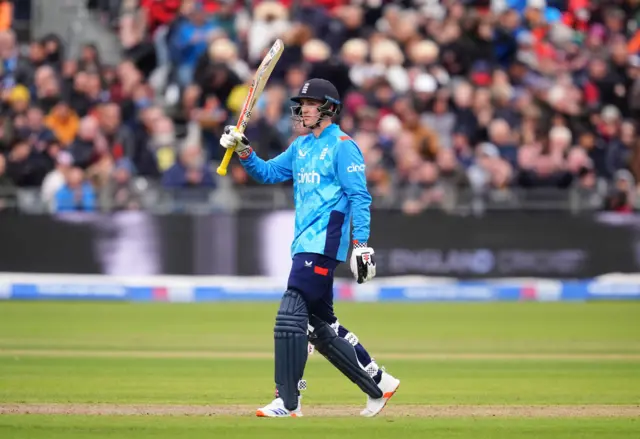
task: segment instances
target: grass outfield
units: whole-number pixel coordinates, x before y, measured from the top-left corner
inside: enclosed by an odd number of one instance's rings
[[[380,417],[366,420],[356,416],[364,401],[363,394],[317,354],[311,357],[305,375],[309,387],[303,398],[304,419],[254,419],[255,408],[268,402],[273,394],[272,327],[278,303],[147,304],[58,302],[0,302],[0,438],[122,438],[229,437],[281,437],[291,431],[310,437],[391,437],[396,436],[442,438],[639,438],[640,427],[640,303],[513,303],[337,304],[341,322],[356,333],[381,364],[402,380],[401,388]]]
[[[302,418],[294,421],[287,419],[263,419],[187,417],[144,418],[122,417],[49,417],[33,415],[24,416],[0,416],[0,434],[2,438],[57,439],[109,439],[113,438],[164,439],[186,438],[191,439],[232,438],[241,439],[281,439],[285,438],[320,439],[364,438],[368,439],[395,438],[401,435],[403,439],[565,439],[637,439],[640,426],[640,421],[633,419],[570,419],[566,420],[556,419],[541,420],[537,419],[392,419],[384,418],[363,420],[359,419],[320,419]]]

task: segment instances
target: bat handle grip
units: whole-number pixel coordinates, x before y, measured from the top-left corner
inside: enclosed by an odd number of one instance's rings
[[[217,169],[217,174],[223,176],[227,175],[227,169],[233,155],[234,149],[230,148],[225,151],[225,154],[221,163]],[[243,133],[244,131],[244,126],[241,118],[238,122],[236,126],[236,131]]]
[[[223,176],[227,175],[227,169],[234,152],[234,148],[231,148],[227,149],[221,163],[217,169],[217,174]]]

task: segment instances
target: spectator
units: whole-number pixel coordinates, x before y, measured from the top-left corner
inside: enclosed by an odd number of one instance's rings
[[[56,104],[61,100],[61,85],[57,77],[55,70],[49,65],[43,65],[36,70],[34,79],[35,89],[35,95],[37,99],[37,103],[43,110],[47,114],[51,111]]]
[[[132,159],[134,167],[138,170],[139,175],[147,176],[156,178],[160,176],[161,174],[153,147],[152,137],[154,136],[156,123],[164,117],[161,108],[154,106],[150,106],[140,111],[140,119],[134,130],[135,143],[135,147]],[[175,139],[175,132],[172,132],[172,139]]]
[[[15,127],[12,118],[5,115],[0,114],[0,154],[5,154],[10,150],[13,140]]]
[[[49,212],[56,212],[56,197],[58,192],[65,184],[67,175],[73,164],[73,156],[67,151],[60,151],[56,158],[55,168],[48,173],[43,180],[41,192],[41,199]]]
[[[497,146],[488,142],[479,145],[476,151],[476,158],[475,162],[467,171],[467,176],[472,189],[477,193],[484,194],[491,189],[505,189],[511,183],[513,172],[509,163],[500,157],[500,152]]]
[[[69,149],[73,157],[74,164],[81,169],[86,169],[92,164],[96,162],[99,156],[108,152],[109,145],[104,137],[99,131],[99,126],[97,121],[94,117],[87,116],[81,120],[76,138],[71,145]]]
[[[559,164],[563,163],[564,159],[567,155],[568,151],[572,144],[572,133],[567,127],[561,126],[556,126],[551,129],[549,133],[549,153],[555,162]]]
[[[75,166],[86,171],[85,179],[105,195],[114,175],[131,177],[177,190],[205,187],[204,192],[216,187],[210,171],[223,156],[217,141],[223,126],[235,123],[255,69],[275,38],[283,38],[286,47],[253,114],[247,133],[261,156],[268,159],[284,151],[292,138],[306,130],[292,131],[289,98],[313,75],[334,81],[343,98],[344,108],[337,122],[359,143],[367,164],[367,180],[376,200],[415,213],[431,207],[447,207],[466,198],[455,195],[469,186],[480,199],[502,200],[539,188],[562,197],[573,191],[584,195],[592,209],[617,199],[605,189],[625,184],[634,196],[640,170],[640,150],[636,138],[640,109],[640,35],[637,31],[635,7],[605,3],[527,1],[466,3],[435,1],[372,2],[263,0],[259,2],[196,0],[125,0],[102,7],[123,48],[123,61],[113,66],[106,65],[96,43],[83,41],[77,59],[68,58],[64,42],[53,34],[29,42],[22,52],[10,27],[0,31],[2,110],[0,114],[0,148],[6,159],[5,174],[16,187],[37,187],[45,174],[69,159],[57,151],[67,150]],[[235,161],[226,182],[238,188],[254,184]],[[621,178],[621,170],[631,171],[633,179]],[[120,17],[112,6],[122,3]],[[177,148],[184,142],[199,148]]]
[[[15,201],[14,190],[13,192],[14,186],[12,179],[7,175],[6,170],[6,160],[4,156],[0,154],[0,212],[5,211],[11,207],[11,203]]]
[[[63,62],[65,57],[63,45],[61,38],[55,34],[50,34],[43,37],[42,41],[42,45],[44,50],[46,63],[51,66],[58,72],[62,71]]]
[[[143,166],[145,167],[142,175],[159,175],[165,172],[175,164],[176,160],[176,137],[174,123],[169,117],[162,117],[154,122],[149,140],[145,146],[145,158]]]
[[[454,151],[453,148],[446,148],[439,151],[436,161],[437,166],[440,170],[440,180],[447,186],[459,188],[468,186],[468,183],[465,170],[458,160]]]
[[[556,161],[553,156],[547,153],[541,153],[532,156],[526,161],[521,161],[522,167],[518,177],[518,182],[522,187],[533,188],[549,187],[554,188],[566,188],[571,184],[572,178],[571,174],[564,169],[561,164]]]
[[[91,112],[97,106],[108,101],[109,97],[106,91],[103,90],[102,79],[98,71],[93,69],[84,71],[86,72],[86,76],[84,88],[84,96],[86,100],[87,108],[86,106],[87,113]]]
[[[92,212],[97,210],[95,191],[89,182],[85,180],[84,172],[80,168],[72,167],[66,174],[65,184],[56,192],[55,199],[55,212]]]
[[[85,71],[81,71],[75,72],[77,65],[73,64],[67,64],[65,75],[70,73],[69,79],[65,79],[65,89],[69,98],[69,103],[70,105],[80,118],[85,117],[93,107],[93,103],[88,94],[89,74]]]
[[[627,73],[628,79],[628,104],[631,118],[636,121],[640,119],[640,54],[636,53],[637,54],[629,56]],[[640,41],[640,29],[637,33]]]
[[[512,166],[516,166],[517,148],[514,143],[514,138],[509,125],[504,119],[493,119],[488,126],[488,136],[491,143],[498,147],[500,157],[508,162]]]
[[[475,163],[474,153],[469,137],[466,133],[462,132],[454,132],[452,139],[452,144],[455,155],[462,168],[467,169]]]
[[[193,7],[193,2],[184,2],[181,0],[141,0],[141,7],[146,10],[147,15],[146,24],[155,48],[156,62],[159,67],[164,68],[170,66],[173,59],[170,52],[171,49],[169,44],[175,32],[180,26],[185,19],[182,14],[187,12],[187,9]]]
[[[19,187],[40,187],[45,175],[49,172],[50,168],[49,162],[42,154],[31,147],[28,140],[19,137],[14,140],[9,153],[7,157],[6,170],[7,175],[11,178],[15,185]]]
[[[238,48],[228,38],[220,38],[213,41],[209,46],[207,51],[199,58],[195,72],[196,83],[200,83],[199,80],[203,82],[206,81],[210,70],[216,66],[225,64],[228,65],[232,73],[243,81],[249,81],[251,73],[247,64],[244,60],[239,59]]]
[[[409,183],[405,191],[404,201],[402,210],[406,214],[410,215],[419,213],[426,209],[433,202],[441,199],[441,193],[437,187],[437,181],[439,176],[438,168],[434,163],[424,162],[417,167],[409,176],[408,181]]]
[[[41,152],[44,151],[49,143],[58,139],[53,132],[44,124],[44,116],[42,110],[38,107],[31,107],[27,112],[27,125],[25,129],[23,129],[21,134],[29,141],[31,148]]]
[[[13,17],[13,3],[9,0],[0,0],[0,31],[4,32],[10,30],[12,25]]]
[[[81,71],[99,71],[102,69],[102,65],[99,52],[97,46],[94,44],[89,43],[82,46],[80,56],[78,60],[78,69]]]
[[[623,169],[616,172],[614,179],[614,184],[605,200],[605,210],[621,213],[630,213],[633,211],[634,199],[634,190],[635,182],[633,177],[629,171]]]
[[[136,108],[136,104],[134,98],[134,93],[139,87],[144,85],[144,77],[132,61],[127,60],[118,65],[116,76],[118,81],[113,94],[114,102],[119,103],[123,112],[122,117],[128,124],[135,118],[135,114],[141,108]],[[137,104],[142,108],[144,105]]]
[[[35,71],[40,67],[47,63],[47,59],[45,48],[42,42],[38,40],[30,42],[28,55],[19,57],[14,79],[16,83],[26,86],[33,84],[34,80]]]
[[[126,126],[122,124],[121,110],[118,105],[111,103],[106,103],[98,107],[97,116],[100,132],[107,142],[107,146],[110,156],[116,161],[122,158],[132,158],[135,150],[135,139],[132,131]]]
[[[436,132],[442,148],[449,149],[452,145],[452,134],[456,120],[454,113],[452,111],[450,104],[450,98],[448,92],[443,92],[436,94],[431,110],[425,113],[421,120],[423,124],[433,128]]]
[[[186,143],[181,149],[178,161],[164,173],[162,182],[165,187],[172,188],[206,187],[213,188],[216,186],[212,175],[206,164],[204,151],[199,146]]]
[[[197,62],[199,58],[207,49],[208,45],[218,33],[218,27],[212,20],[207,20],[200,3],[196,1],[194,10],[186,15],[187,20],[181,24],[177,30],[172,44],[176,51],[177,72],[179,84],[184,87],[192,83]]]
[[[123,158],[116,163],[110,178],[102,192],[102,201],[101,205],[104,210],[109,211],[132,210],[137,210],[142,208],[140,191],[131,179],[134,174],[133,165],[129,159]]]
[[[614,175],[617,170],[624,169],[630,169],[631,157],[636,141],[636,129],[634,123],[631,121],[619,121],[619,128],[617,128],[615,137],[608,146],[607,156],[605,158],[609,175]]]
[[[393,156],[393,160],[395,164],[394,175],[394,185],[397,191],[403,191],[410,183],[411,176],[415,173],[423,161],[418,151],[415,149],[413,137],[410,133],[404,132],[398,139],[394,145]]]
[[[376,141],[372,139],[371,142],[372,146],[364,152],[365,161],[367,168],[367,181],[374,195],[382,199],[388,199],[393,196],[392,189],[392,177],[386,166],[385,167],[383,152],[379,149],[374,147],[373,144]],[[361,146],[365,143],[358,138],[358,142]]]
[[[11,30],[7,30],[5,31],[0,31],[0,45],[1,75],[3,88],[7,89],[13,87],[16,83],[19,76],[19,69],[18,71],[20,57],[18,48],[16,44],[16,38],[15,33]],[[0,13],[6,12],[6,1],[4,4],[0,4]],[[0,16],[0,24],[2,20]]]
[[[239,42],[238,36],[239,32],[237,20],[239,12],[235,6],[235,0],[218,0],[218,9],[213,15],[213,22],[221,29],[222,29],[228,38],[235,43]]]
[[[148,31],[153,35],[160,27],[170,25],[175,18],[180,8],[181,0],[141,0],[140,5],[147,12],[146,22],[148,27]]]
[[[62,99],[55,103],[49,115],[46,116],[45,121],[46,126],[52,131],[55,136],[63,145],[67,146],[71,144],[75,138],[78,132],[80,121],[79,117],[70,106],[68,101]]]
[[[31,99],[29,90],[25,86],[21,85],[17,85],[8,91],[6,97],[6,101],[9,107],[5,109],[5,113],[14,116],[21,114],[25,114],[29,106]]]
[[[253,19],[248,31],[247,39],[248,45],[248,59],[250,64],[258,65],[263,55],[263,51],[268,48],[277,37],[283,34],[290,27],[289,16],[289,12],[285,5],[277,1],[267,0],[260,2],[253,10]]]

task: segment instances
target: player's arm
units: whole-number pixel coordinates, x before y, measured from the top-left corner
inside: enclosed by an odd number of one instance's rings
[[[370,232],[370,207],[372,198],[367,188],[364,158],[360,150],[352,140],[346,140],[337,148],[335,164],[339,183],[350,201],[352,213],[353,235],[354,244],[350,263],[352,272],[358,283],[362,283],[372,279],[376,274],[376,268],[374,256],[374,251],[368,244]]]
[[[339,182],[350,202],[352,211],[353,223],[353,239],[360,244],[365,244],[368,242],[370,230],[370,207],[372,199],[367,187],[364,159],[360,150],[352,140],[346,140],[337,148],[335,166]]]
[[[292,177],[292,146],[271,160],[266,161],[257,156],[251,147],[247,138],[244,134],[238,132],[231,126],[227,126],[220,140],[221,147],[230,148],[234,148],[239,157],[241,163],[249,175],[258,182],[264,184],[272,184],[290,180]]]

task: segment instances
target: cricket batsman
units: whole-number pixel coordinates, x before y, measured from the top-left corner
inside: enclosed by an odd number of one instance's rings
[[[308,342],[368,396],[366,406],[361,415],[371,417],[378,414],[398,388],[401,382],[380,368],[359,341],[357,336],[339,323],[333,308],[333,280],[336,267],[347,259],[350,242],[353,246],[349,267],[358,283],[370,281],[376,274],[374,251],[369,245],[371,197],[366,186],[364,158],[356,143],[331,120],[342,110],[340,97],[334,85],[325,79],[310,79],[303,84],[291,108],[294,125],[310,129],[310,133],[296,138],[286,151],[268,161],[259,158],[250,146],[249,140],[232,126],[226,126],[220,141],[221,147],[234,149],[248,174],[258,182],[265,184],[277,183],[293,179],[295,202],[295,236],[291,247],[292,267],[275,321],[274,334],[276,399],[256,411],[258,417],[297,417],[302,415],[298,383],[302,379],[308,355]],[[353,240],[349,237],[353,221]]]

